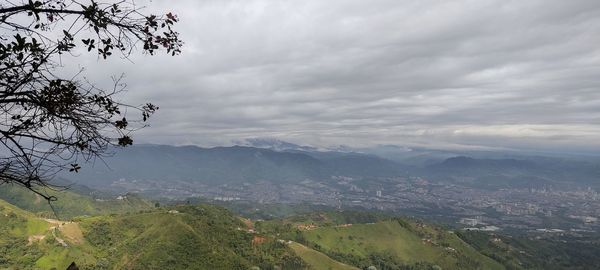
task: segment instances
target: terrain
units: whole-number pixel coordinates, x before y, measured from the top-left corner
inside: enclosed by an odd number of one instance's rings
[[[291,269],[303,265],[302,261],[282,243],[250,233],[241,219],[222,208],[208,205],[186,206],[140,211],[133,213],[78,217],[68,221],[61,221],[39,217],[30,212],[18,208],[0,200],[0,250],[0,267],[11,269],[65,269],[72,262],[76,262],[80,269],[248,269],[253,266],[269,269],[276,265]]]
[[[129,192],[138,193],[158,201],[200,201],[213,203],[310,205],[352,210],[383,211],[398,215],[414,216],[459,228],[469,227],[504,230],[511,233],[534,234],[546,229],[591,234],[598,232],[600,212],[600,187],[597,180],[600,175],[600,161],[597,157],[554,154],[542,155],[522,152],[456,151],[385,146],[357,149],[346,147],[321,149],[273,140],[251,140],[240,146],[205,148],[194,146],[142,145],[114,150],[114,155],[104,159],[104,163],[86,166],[78,173],[64,173],[63,178],[104,192],[121,194]],[[465,218],[475,222],[464,223]]]
[[[586,252],[576,253],[572,247],[565,246],[560,239],[539,239],[481,232],[453,230],[412,218],[390,216],[382,213],[355,211],[314,211],[299,208],[299,213],[271,219],[250,219],[219,206],[208,204],[192,204],[154,205],[139,196],[140,204],[128,204],[119,208],[111,206],[122,201],[106,199],[90,208],[84,202],[91,199],[85,195],[63,192],[73,200],[73,206],[59,209],[56,216],[68,216],[60,212],[84,214],[60,220],[49,217],[47,212],[34,204],[21,204],[28,209],[23,209],[0,199],[0,269],[65,269],[73,261],[82,269],[369,269],[483,269],[592,269],[600,263],[594,255],[600,248],[598,241],[588,239]],[[271,206],[276,212],[278,207]],[[21,198],[17,202],[25,201]]]
[[[74,261],[84,269],[312,269],[472,269],[595,269],[600,265],[595,255],[600,250],[599,223],[600,196],[595,178],[600,177],[599,161],[592,157],[536,156],[511,153],[457,152],[399,148],[387,146],[374,149],[320,149],[267,140],[242,146],[207,148],[188,146],[141,145],[115,151],[114,155],[103,160],[108,166],[99,163],[86,166],[78,173],[62,173],[53,183],[69,190],[42,189],[45,194],[59,199],[49,204],[40,197],[17,186],[0,185],[2,220],[0,269],[61,269]]]

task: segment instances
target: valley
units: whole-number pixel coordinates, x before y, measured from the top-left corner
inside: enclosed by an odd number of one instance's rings
[[[242,0],[213,1],[93,0],[0,0],[0,270],[600,270],[600,49],[600,4],[600,0],[564,1],[441,0],[401,1],[312,0],[294,1]]]
[[[595,269],[589,266],[599,263],[593,254],[600,249],[597,218],[600,214],[600,196],[590,179],[596,175],[593,166],[573,160],[562,166],[578,166],[584,174],[578,181],[569,180],[576,175],[554,173],[557,162],[537,159],[480,159],[457,157],[422,166],[408,165],[364,153],[279,151],[249,147],[212,148],[152,146],[135,146],[105,161],[111,167],[94,167],[57,179],[64,190],[44,189],[44,194],[59,198],[50,205],[39,196],[15,185],[2,185],[0,189],[4,218],[0,242],[4,251],[0,265],[23,266],[27,269],[61,269],[75,261],[81,269],[374,269],[559,269]],[[586,252],[577,252],[576,247],[586,247]]]
[[[133,192],[165,202],[190,200],[226,204],[307,204],[335,209],[363,209],[417,217],[459,228],[502,230],[512,233],[546,235],[553,232],[578,236],[597,233],[600,225],[600,197],[599,188],[594,180],[600,173],[596,160],[563,159],[543,157],[521,156],[517,158],[469,158],[462,156],[441,159],[431,164],[407,165],[406,157],[393,161],[369,154],[352,152],[306,152],[305,148],[277,151],[269,149],[237,146],[205,149],[191,146],[179,147],[148,145],[133,147],[106,160],[109,167],[95,166],[76,174],[64,175],[79,183],[88,184],[97,189],[115,193]],[[440,154],[412,153],[424,159],[435,160]],[[476,156],[483,154],[469,153]]]
[[[379,269],[553,269],[538,257],[523,256],[540,252],[558,263],[586,267],[600,262],[591,255],[600,248],[600,242],[589,237],[586,242],[565,243],[566,238],[550,239],[464,230],[457,230],[408,217],[396,217],[373,211],[321,210],[285,205],[273,205],[262,214],[272,215],[280,212],[280,217],[265,219],[252,217],[239,208],[240,215],[220,206],[200,203],[191,203],[158,205],[137,196],[131,203],[122,204],[125,198],[100,200],[90,208],[84,203],[91,198],[69,192],[61,192],[67,197],[74,198],[72,207],[58,209],[55,216],[72,216],[64,220],[50,219],[45,211],[37,211],[43,203],[12,197],[23,209],[0,199],[0,266],[9,269],[64,269],[72,262],[76,262],[80,269],[365,269],[372,267]],[[577,257],[566,256],[574,251],[570,246],[585,244],[589,251]],[[288,209],[288,214],[281,215],[281,209]]]

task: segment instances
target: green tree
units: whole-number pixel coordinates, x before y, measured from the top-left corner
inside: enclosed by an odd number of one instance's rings
[[[125,58],[138,49],[151,55],[162,49],[171,55],[179,54],[182,43],[177,32],[172,27],[179,19],[171,13],[162,15],[144,14],[131,1],[98,2],[93,0],[82,3],[70,0],[18,0],[14,1],[3,1],[0,5],[0,139],[0,183],[11,183],[21,185],[49,200],[56,199],[44,194],[41,188],[48,185],[48,180],[60,170],[68,170],[76,172],[81,168],[78,162],[85,161],[104,155],[112,145],[125,146],[133,144],[131,132],[145,126],[149,116],[159,108],[151,103],[138,106],[121,103],[114,97],[125,89],[121,79],[114,79],[114,88],[100,89],[80,76],[63,78],[56,74],[61,64],[57,61],[61,55],[73,55],[82,51],[97,54],[102,60],[117,54]],[[140,112],[132,117],[131,112]]]

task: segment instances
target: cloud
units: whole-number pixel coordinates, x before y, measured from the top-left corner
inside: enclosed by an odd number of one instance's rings
[[[174,11],[181,19],[179,30],[186,43],[182,56],[134,56],[131,62],[114,59],[107,62],[83,56],[76,60],[88,67],[88,76],[101,82],[112,74],[126,73],[130,91],[122,98],[135,103],[151,100],[162,108],[149,127],[137,135],[140,141],[175,144],[191,143],[206,145],[221,144],[241,138],[266,136],[313,144],[350,144],[365,145],[382,143],[409,144],[423,143],[476,145],[493,147],[586,148],[600,149],[600,76],[600,1],[395,1],[316,1],[155,1],[148,4],[150,11]]]

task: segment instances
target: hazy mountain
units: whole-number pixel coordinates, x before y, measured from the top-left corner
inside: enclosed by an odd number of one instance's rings
[[[410,166],[372,154],[352,152],[291,150],[277,151],[271,149],[243,146],[204,148],[193,146],[139,145],[131,147],[115,149],[114,155],[92,165],[87,165],[78,173],[67,173],[62,176],[77,183],[96,188],[103,188],[120,179],[133,180],[148,180],[160,183],[189,183],[211,185],[250,183],[261,181],[277,183],[293,183],[307,179],[327,181],[333,176],[372,177],[386,177],[410,175],[428,177],[434,180],[444,182],[460,181],[488,188],[519,187],[565,186],[575,183],[583,187],[598,185],[597,180],[600,175],[600,166],[598,162],[567,159],[530,156],[522,156],[518,158],[476,158],[464,156],[456,156],[440,159],[451,153],[425,150],[395,149],[398,151],[411,152],[405,157],[424,161],[420,166]]]
[[[442,162],[430,165],[415,173],[441,180],[460,181],[475,184],[473,185],[497,188],[502,187],[540,187],[547,186],[562,187],[575,185],[582,187],[599,185],[597,180],[600,176],[600,164],[592,161],[584,161],[543,157],[523,157],[523,159],[482,159],[460,156],[446,159]]]
[[[263,148],[272,150],[277,151],[317,151],[318,148],[311,146],[304,145],[300,145],[288,142],[273,138],[250,138],[242,141],[238,141],[233,143],[239,146],[245,146],[259,148]]]
[[[392,176],[405,174],[404,167],[394,162],[374,156],[360,154],[304,152],[284,152],[261,148],[240,146],[207,148],[192,146],[139,145],[121,149],[116,149],[114,155],[92,165],[85,166],[79,173],[68,173],[63,176],[78,183],[96,187],[107,185],[122,178],[130,180],[157,180],[165,182],[173,181],[196,182],[211,184],[254,182],[262,180],[276,182],[300,181],[307,178],[314,179],[328,179],[333,175],[356,176]]]

